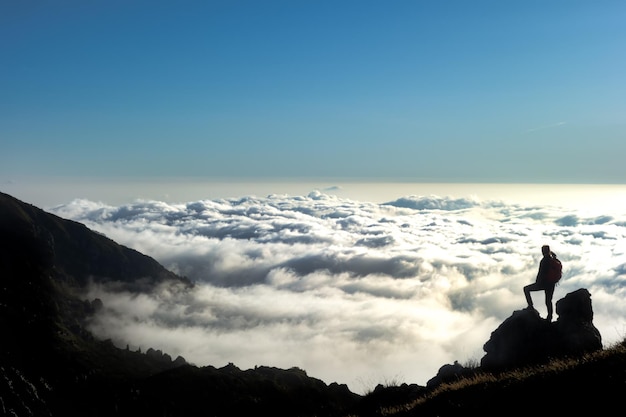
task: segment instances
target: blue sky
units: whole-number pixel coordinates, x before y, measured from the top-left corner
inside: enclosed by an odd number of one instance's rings
[[[0,182],[7,182],[28,175],[48,177],[86,177],[351,178],[424,181],[623,183],[626,178],[626,81],[626,3],[618,1],[569,1],[126,1],[2,2],[0,9]]]

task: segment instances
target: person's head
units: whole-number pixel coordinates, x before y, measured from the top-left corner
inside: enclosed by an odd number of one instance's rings
[[[541,249],[544,256],[549,256],[551,252],[549,245],[543,245]]]

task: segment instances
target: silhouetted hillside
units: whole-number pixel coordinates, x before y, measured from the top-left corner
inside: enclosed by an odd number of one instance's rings
[[[132,249],[122,246],[102,235],[92,231],[80,223],[63,219],[4,194],[0,193],[0,229],[2,233],[3,257],[3,267],[24,268],[24,264],[17,260],[17,256],[28,262],[34,267],[45,268],[48,273],[54,274],[54,280],[58,282],[66,281],[73,286],[84,286],[91,277],[97,281],[111,280],[126,284],[129,289],[141,290],[140,283],[149,286],[164,280],[173,280],[191,284],[188,280],[179,277],[166,269],[153,259]]]
[[[218,369],[211,367],[200,368],[187,364],[183,358],[172,359],[167,353],[150,349],[143,353],[116,348],[110,341],[97,341],[84,327],[85,320],[102,306],[100,300],[82,300],[77,296],[89,282],[106,282],[121,290],[138,292],[149,291],[162,282],[192,288],[193,284],[167,270],[150,257],[118,244],[78,223],[60,218],[0,192],[0,374],[0,409],[8,415],[29,416],[118,416],[161,415],[176,416],[213,415],[217,416],[259,411],[281,416],[339,415],[359,398],[344,385],[327,385],[298,369],[284,370],[270,368],[242,371],[233,366]]]
[[[187,280],[179,277],[164,268],[153,259],[138,252],[120,245],[100,234],[94,233],[82,224],[60,218],[0,192],[0,269],[2,280],[0,290],[1,326],[5,337],[0,349],[11,362],[41,368],[56,365],[40,354],[43,347],[56,347],[61,340],[76,349],[83,349],[82,342],[91,341],[90,336],[82,327],[81,321],[93,312],[94,304],[76,298],[75,293],[85,287],[90,279],[95,282],[114,281],[126,289],[137,291],[164,281],[169,281],[185,286],[193,285]],[[59,350],[63,353],[67,346],[63,345]]]
[[[556,359],[544,364],[519,368],[500,373],[487,372],[479,368],[469,370],[454,381],[416,393],[406,390],[403,399],[394,392],[387,396],[386,391],[395,391],[391,388],[380,388],[377,393],[379,407],[360,408],[353,416],[366,417],[382,416],[405,417],[440,417],[477,415],[484,416],[521,415],[555,416],[589,413],[596,415],[614,415],[623,405],[622,393],[626,387],[626,346],[622,344],[601,351],[576,357]]]

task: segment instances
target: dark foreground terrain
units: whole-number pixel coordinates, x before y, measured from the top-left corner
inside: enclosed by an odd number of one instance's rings
[[[147,292],[164,283],[178,287],[182,291],[193,289],[193,283],[168,271],[151,258],[118,244],[78,223],[62,219],[0,192],[0,396],[0,416],[234,416],[251,415],[296,416],[459,416],[474,412],[481,415],[561,415],[589,410],[595,415],[618,411],[623,407],[621,398],[626,389],[626,348],[621,345],[603,349],[581,349],[577,338],[577,350],[564,352],[561,341],[555,344],[560,350],[538,351],[532,341],[538,333],[519,335],[515,322],[542,331],[552,331],[530,313],[516,312],[496,345],[512,340],[519,350],[534,353],[515,357],[524,361],[494,366],[445,365],[426,387],[415,385],[379,386],[364,397],[353,393],[344,385],[325,383],[296,368],[286,370],[267,367],[242,370],[231,364],[222,368],[198,367],[160,351],[135,352],[116,347],[109,341],[96,340],[85,328],[86,321],[103,306],[99,300],[84,300],[80,293],[91,280],[126,291]],[[496,351],[498,358],[511,358]]]

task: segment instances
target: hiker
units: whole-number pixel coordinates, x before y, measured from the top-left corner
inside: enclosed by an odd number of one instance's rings
[[[540,263],[538,272],[535,283],[525,286],[523,289],[528,305],[528,309],[533,309],[533,302],[529,292],[534,291],[545,291],[545,301],[547,309],[547,315],[546,320],[551,323],[553,314],[553,309],[552,300],[555,287],[556,284],[560,278],[561,273],[560,269],[557,272],[553,267],[553,263],[558,263],[560,268],[560,263],[556,258],[556,254],[552,253],[548,244],[541,247],[543,257]]]

